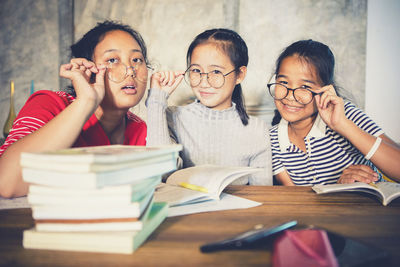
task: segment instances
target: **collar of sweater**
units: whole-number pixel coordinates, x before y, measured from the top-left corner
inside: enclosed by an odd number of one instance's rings
[[[236,109],[236,104],[232,102],[232,106],[226,109],[222,110],[215,110],[205,106],[198,99],[191,104],[190,104],[186,107],[197,116],[203,118],[210,120],[225,120],[237,118],[239,117],[239,115]]]

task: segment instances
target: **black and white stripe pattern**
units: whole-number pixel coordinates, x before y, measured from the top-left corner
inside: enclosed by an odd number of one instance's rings
[[[321,137],[316,137],[308,135],[305,139],[307,154],[291,143],[285,150],[287,151],[281,151],[280,141],[286,140],[279,140],[279,125],[276,125],[270,129],[270,136],[272,152],[272,162],[274,175],[286,170],[295,184],[311,186],[317,184],[329,184],[336,183],[344,169],[350,165],[359,164],[368,165],[377,171],[376,167],[370,161],[365,159],[364,155],[345,138],[325,125],[325,135]],[[352,103],[346,101],[345,106],[345,113],[346,117],[354,122],[358,127],[372,135],[377,136],[383,134],[382,129],[365,114]]]

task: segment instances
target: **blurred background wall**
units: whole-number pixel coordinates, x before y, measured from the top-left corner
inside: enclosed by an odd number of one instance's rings
[[[11,79],[15,81],[15,104],[17,113],[30,94],[31,81],[33,80],[35,89],[58,90],[69,84],[66,80],[58,78],[59,65],[69,61],[69,46],[99,22],[108,19],[118,20],[130,25],[141,33],[147,44],[151,62],[161,70],[171,69],[184,70],[186,66],[185,57],[188,46],[195,36],[206,29],[218,27],[234,28],[241,35],[248,45],[250,59],[247,76],[243,84],[246,103],[251,113],[270,120],[273,108],[273,103],[266,90],[266,84],[271,76],[277,56],[288,45],[297,40],[311,38],[325,43],[330,46],[336,57],[336,81],[346,91],[345,95],[362,108],[367,110],[366,101],[366,85],[367,48],[373,52],[381,51],[380,44],[391,43],[391,39],[382,40],[376,37],[372,47],[368,46],[367,32],[370,26],[369,17],[374,17],[376,11],[369,9],[370,3],[392,10],[395,18],[399,16],[398,1],[394,0],[381,1],[377,0],[338,0],[334,1],[302,0],[119,0],[112,1],[97,0],[19,0],[0,0],[0,128],[3,126],[8,114],[10,93],[9,84]],[[400,142],[400,129],[392,126],[398,123],[397,115],[400,110],[400,105],[392,105],[392,111],[397,117],[372,115],[394,140]],[[193,98],[191,89],[183,82],[169,100],[170,105],[185,104]],[[381,15],[380,19],[375,19],[375,32],[387,27],[383,21],[387,15]],[[385,84],[385,93],[393,91],[400,80],[393,80]],[[142,102],[134,111],[145,118],[145,108]],[[394,19],[393,31],[397,32],[400,19]],[[399,62],[398,54],[385,60]],[[383,99],[379,104],[382,112],[387,107]],[[383,69],[387,63],[380,62],[376,69]],[[370,75],[374,75],[374,68],[369,68]],[[373,87],[371,91],[375,92],[381,88]]]

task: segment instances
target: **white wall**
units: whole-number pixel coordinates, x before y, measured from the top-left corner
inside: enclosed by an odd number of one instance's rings
[[[400,69],[399,65],[400,61],[400,0],[368,0],[367,40],[366,77],[365,108],[366,113],[383,128],[386,134],[397,142],[400,142]]]

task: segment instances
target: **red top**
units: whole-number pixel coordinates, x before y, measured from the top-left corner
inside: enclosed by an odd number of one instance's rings
[[[23,137],[35,131],[40,128],[62,111],[76,99],[74,97],[64,92],[58,91],[57,92],[42,90],[31,95],[23,107],[14,121],[13,126],[3,145],[0,148],[0,156],[12,144]],[[104,145],[110,145],[109,139],[94,114],[93,114],[85,124],[73,147],[78,147]],[[124,136],[124,145],[146,145],[147,126],[145,122],[137,116],[130,112],[127,112],[127,123]]]

